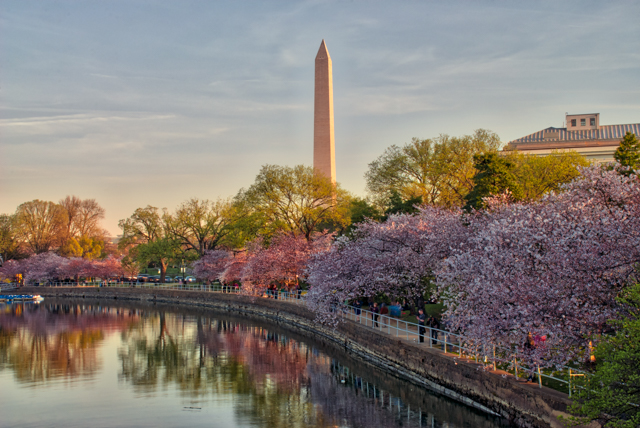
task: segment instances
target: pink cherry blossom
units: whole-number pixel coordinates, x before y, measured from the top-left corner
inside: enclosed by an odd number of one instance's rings
[[[74,279],[78,281],[80,277],[89,277],[93,276],[94,272],[94,263],[90,260],[79,257],[67,259],[67,262],[58,269],[58,276],[65,278],[70,278]]]
[[[248,260],[248,256],[246,251],[239,252],[234,252],[227,265],[225,269],[222,273],[220,277],[220,281],[227,284],[231,284],[235,282],[240,282],[242,277],[243,272]]]
[[[98,277],[104,280],[106,280],[112,277],[120,277],[125,274],[124,270],[121,264],[121,258],[118,258],[110,254],[108,257],[102,260],[92,260],[92,267],[90,276]]]
[[[203,257],[192,264],[194,275],[198,278],[209,280],[218,280],[229,266],[234,256],[229,252],[222,250],[214,250],[212,251],[206,251]]]
[[[460,212],[431,207],[422,207],[416,215],[392,215],[384,224],[371,221],[360,224],[355,231],[353,239],[339,238],[330,251],[317,255],[309,265],[309,281],[311,288],[308,297],[308,303],[318,314],[320,320],[331,323],[335,315],[330,311],[333,305],[361,296],[373,296],[379,293],[383,293],[393,298],[412,298],[422,295],[433,280],[435,271],[460,243],[465,240],[467,231],[460,219]]]
[[[272,284],[276,283],[289,289],[295,288],[299,283],[300,279],[306,278],[306,271],[308,263],[314,255],[328,251],[333,237],[333,234],[313,234],[309,240],[303,235],[290,232],[281,232],[273,236],[268,246],[263,246],[260,238],[249,247],[248,256],[248,261],[243,271],[242,276],[243,289],[256,293],[262,292]]]
[[[446,261],[438,273],[440,289],[448,309],[445,316],[451,327],[472,338],[477,345],[499,345],[532,364],[550,366],[585,358],[591,336],[607,328],[607,321],[617,316],[621,309],[614,298],[637,274],[636,267],[640,260],[640,184],[637,177],[627,178],[600,166],[592,166],[582,170],[582,175],[571,183],[564,186],[561,193],[549,195],[540,202],[528,204],[496,204],[492,210],[466,217],[470,237]],[[547,339],[538,341],[534,347],[524,347],[528,333]]]
[[[23,275],[25,266],[24,265],[24,260],[8,260],[0,269],[0,279],[5,280],[14,281],[17,275]]]
[[[23,279],[25,284],[33,282],[48,281],[57,279],[60,275],[61,271],[65,269],[68,262],[68,260],[52,252],[48,252],[31,256],[21,262],[23,270]]]

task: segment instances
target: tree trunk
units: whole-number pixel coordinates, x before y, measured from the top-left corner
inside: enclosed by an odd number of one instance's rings
[[[425,306],[425,302],[423,294],[414,298],[414,303],[416,308],[414,313],[411,315],[417,314],[419,309],[422,308],[423,310]]]
[[[165,282],[165,278],[168,265],[168,261],[164,260],[161,260],[160,263],[161,268],[160,277],[160,283],[164,283]]]

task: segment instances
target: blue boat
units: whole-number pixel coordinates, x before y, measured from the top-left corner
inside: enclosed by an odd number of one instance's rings
[[[14,301],[40,301],[45,300],[39,295],[0,295],[0,301],[5,301],[9,302]]]

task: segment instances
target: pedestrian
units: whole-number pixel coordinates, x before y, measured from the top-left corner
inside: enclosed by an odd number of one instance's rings
[[[360,316],[361,312],[362,302],[358,299],[357,298],[354,304],[355,312],[355,314],[358,316]]]
[[[440,326],[440,325],[436,317],[432,316],[430,316],[427,321],[428,326],[430,327],[431,333],[432,344],[437,344],[438,338],[438,330]]]
[[[371,312],[372,312],[372,316],[374,323],[375,328],[378,328],[379,326],[378,321],[379,317],[380,309],[377,302],[374,302],[370,308]]]
[[[419,309],[419,313],[416,317],[418,321],[419,329],[419,342],[422,343],[424,342],[424,335],[426,331],[425,324],[426,320],[426,316],[423,309]]]
[[[390,316],[400,318],[401,316],[401,307],[400,303],[396,301],[394,305],[389,306],[389,310]]]
[[[389,313],[389,309],[386,305],[385,303],[381,303],[380,308],[380,315],[382,316],[381,321],[382,321],[382,325],[385,326],[386,324],[386,319]]]
[[[525,340],[524,347],[527,349],[533,349],[537,346],[536,345],[535,341],[531,332],[529,332]]]

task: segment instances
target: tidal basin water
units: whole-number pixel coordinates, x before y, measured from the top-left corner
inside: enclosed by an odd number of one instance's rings
[[[505,427],[504,422],[373,368],[338,351],[273,325],[203,311],[178,309],[169,307],[49,299],[37,305],[32,303],[0,305],[0,427],[11,427],[355,427]]]

